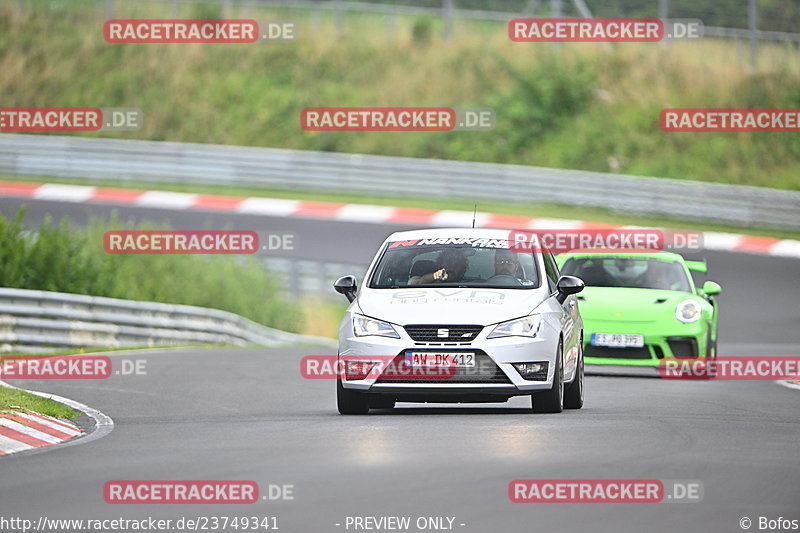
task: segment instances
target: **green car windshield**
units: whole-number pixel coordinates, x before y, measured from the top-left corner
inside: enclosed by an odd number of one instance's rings
[[[561,274],[575,276],[583,280],[586,286],[655,289],[692,292],[691,286],[684,269],[680,263],[671,261],[665,261],[650,257],[636,258],[626,257],[592,256],[569,258],[564,264],[561,270]]]

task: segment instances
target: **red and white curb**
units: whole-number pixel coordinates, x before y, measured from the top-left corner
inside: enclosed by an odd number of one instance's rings
[[[21,452],[41,451],[57,444],[61,448],[78,444],[84,444],[103,437],[114,431],[114,422],[110,417],[93,408],[71,399],[49,393],[20,389],[0,380],[0,387],[19,390],[63,404],[83,414],[93,421],[93,427],[86,430],[68,421],[48,416],[25,409],[13,407],[8,410],[0,411],[0,456]]]
[[[24,409],[18,408],[12,408],[11,410],[0,412],[0,456],[59,444],[84,434],[83,430],[73,423]]]
[[[0,181],[0,196],[24,197],[65,202],[113,204],[174,210],[200,210],[283,217],[317,218],[360,223],[394,223],[444,227],[471,227],[474,214],[470,211],[420,209],[415,208],[282,199],[259,197],[244,197],[209,195],[163,191],[149,191],[74,185]],[[717,232],[703,232],[704,248],[708,250],[743,252],[800,259],[800,241]],[[631,227],[566,219],[538,218],[477,212],[475,219],[475,227],[518,229],[610,229]]]

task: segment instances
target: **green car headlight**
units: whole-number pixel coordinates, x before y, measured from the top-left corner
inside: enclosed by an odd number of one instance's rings
[[[675,314],[676,318],[680,321],[687,324],[689,323],[693,323],[699,320],[701,315],[701,309],[699,304],[693,300],[684,300],[678,304]]]
[[[395,330],[392,325],[386,322],[356,314],[353,318],[353,325],[355,336],[377,336],[393,338],[400,338],[399,334]]]
[[[489,339],[516,336],[531,337],[535,337],[539,330],[541,323],[541,317],[538,315],[533,315],[517,319],[498,324],[487,337]]]

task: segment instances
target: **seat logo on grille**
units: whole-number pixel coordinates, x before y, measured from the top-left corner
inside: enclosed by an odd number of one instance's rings
[[[440,338],[448,338],[449,336],[449,329],[443,328],[439,328],[437,331],[437,337]]]

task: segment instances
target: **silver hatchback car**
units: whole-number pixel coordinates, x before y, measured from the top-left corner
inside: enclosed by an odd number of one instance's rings
[[[368,269],[364,283],[359,287],[354,276],[344,276],[333,284],[351,302],[339,327],[339,359],[344,372],[337,381],[338,411],[343,414],[365,414],[371,409],[393,408],[396,402],[496,402],[522,395],[531,395],[533,412],[556,413],[566,408],[582,408],[584,395],[583,346],[583,325],[575,295],[584,288],[581,279],[560,275],[554,257],[545,250],[515,250],[509,240],[509,229],[431,229],[392,233],[381,246]]]

